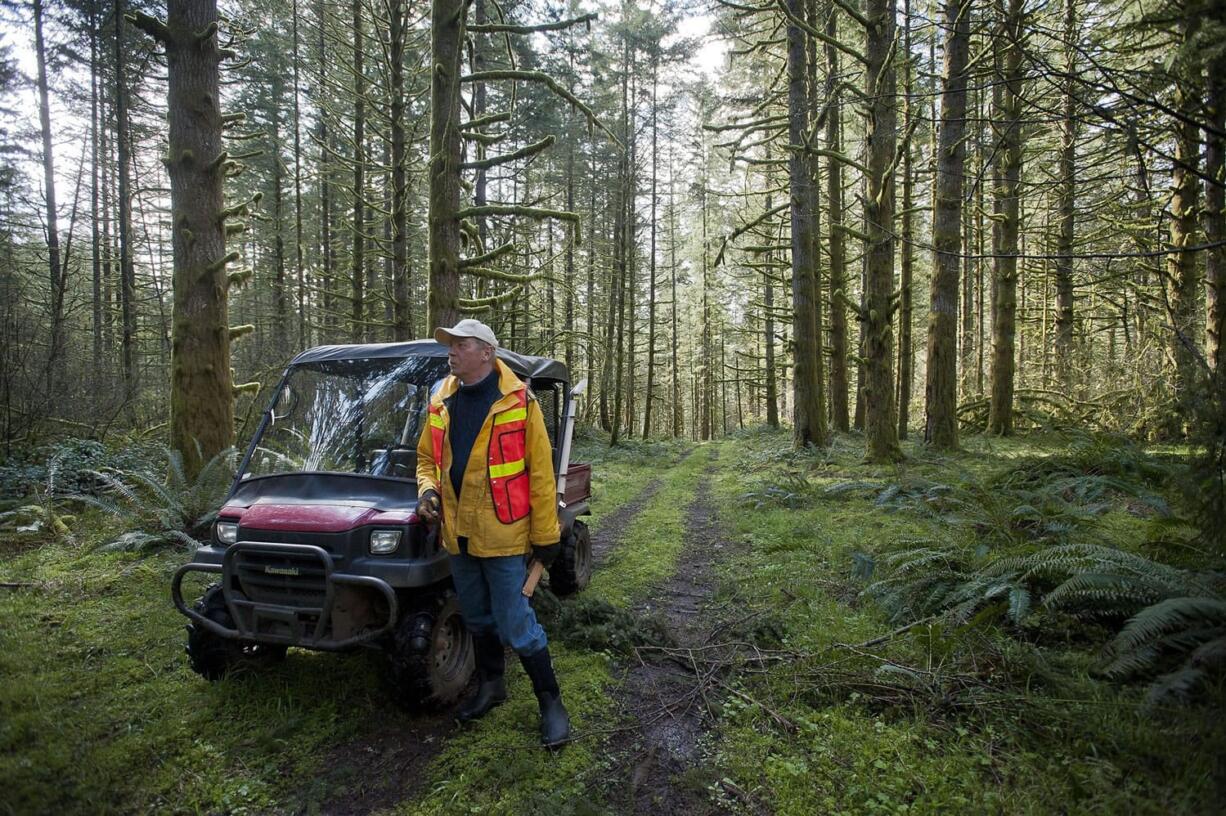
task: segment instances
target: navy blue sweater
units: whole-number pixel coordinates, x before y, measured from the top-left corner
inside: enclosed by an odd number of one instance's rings
[[[464,474],[473,446],[491,407],[501,396],[498,371],[496,367],[485,379],[470,385],[461,385],[454,394],[445,401],[450,417],[449,430],[452,461],[449,471],[451,481],[457,498],[460,494]]]

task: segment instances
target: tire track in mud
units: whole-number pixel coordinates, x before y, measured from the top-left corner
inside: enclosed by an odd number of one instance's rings
[[[321,764],[327,774],[318,782],[325,787],[343,789],[343,793],[329,797],[325,794],[317,812],[331,816],[364,816],[411,799],[422,790],[428,780],[425,770],[446,744],[447,738],[457,730],[452,707],[410,715],[397,725],[363,735],[333,749]],[[300,812],[309,812],[310,808],[305,802]]]
[[[622,687],[614,693],[631,728],[613,739],[611,747],[619,763],[614,772],[618,786],[608,797],[618,813],[699,816],[724,812],[710,798],[703,785],[685,778],[688,772],[701,767],[704,736],[716,716],[695,672],[670,661],[646,654],[624,671]],[[704,646],[720,623],[701,614],[714,596],[714,563],[732,550],[720,535],[709,475],[701,480],[687,512],[684,548],[673,575],[633,608],[638,615],[656,617],[679,649]],[[713,466],[720,451],[715,449],[710,460]]]

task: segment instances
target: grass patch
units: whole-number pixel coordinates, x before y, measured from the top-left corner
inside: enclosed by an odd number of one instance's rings
[[[710,465],[712,447],[704,447],[658,475],[663,478],[662,486],[622,534],[618,544],[611,553],[604,569],[596,573],[587,591],[588,595],[618,606],[626,606],[672,574],[683,547],[688,509],[699,481]]]
[[[574,730],[581,737],[558,753],[542,751],[537,734],[537,704],[526,676],[514,667],[508,667],[509,701],[472,726],[453,734],[427,771],[426,793],[391,809],[390,813],[418,816],[472,813],[511,816],[515,814],[580,814],[601,812],[598,795],[593,795],[610,760],[603,748],[603,736],[591,733],[608,726],[614,719],[613,703],[606,690],[611,681],[610,659],[606,654],[576,652],[554,645],[551,650]]]
[[[613,693],[624,652],[636,642],[634,607],[673,573],[686,539],[689,509],[700,482],[709,478],[724,546],[715,607],[732,618],[722,636],[796,653],[792,662],[728,679],[744,697],[723,694],[716,730],[704,740],[705,763],[674,784],[706,789],[711,799],[734,813],[1200,813],[1220,810],[1226,735],[1215,712],[1196,706],[1140,713],[1141,685],[1105,681],[1094,673],[1111,623],[1050,615],[1030,629],[1010,627],[1001,617],[926,624],[858,655],[837,644],[863,644],[895,628],[854,573],[857,551],[878,557],[920,539],[976,547],[980,531],[933,486],[989,485],[1038,491],[1060,479],[1082,479],[1061,501],[1076,504],[1077,522],[1070,533],[1181,569],[1213,567],[1185,524],[1162,516],[1154,496],[1178,505],[1159,469],[1183,453],[1157,458],[1132,450],[1078,453],[1061,437],[964,438],[964,451],[945,456],[906,442],[907,462],[888,466],[863,465],[863,440],[841,435],[827,452],[793,452],[789,435],[755,429],[711,445],[629,442],[611,450],[598,438],[580,440],[577,456],[594,462],[593,526],[597,528],[656,478],[661,488],[630,522],[585,595],[564,602],[549,630],[559,678],[580,739],[556,755],[538,748],[536,703],[524,673],[510,661],[510,701],[471,728],[441,733],[442,748],[408,790],[386,789],[375,804],[394,814],[591,814],[617,812],[609,780],[621,778],[606,732],[622,724]],[[364,746],[392,743],[418,721],[391,702],[371,656],[290,652],[285,662],[209,684],[190,672],[182,652],[184,619],[168,603],[168,585],[183,553],[100,553],[95,547],[118,534],[111,520],[86,512],[73,523],[77,543],[43,544],[26,534],[0,541],[0,581],[26,585],[0,594],[0,813],[314,813],[383,783]],[[994,547],[1044,548],[1024,523]],[[1144,487],[1141,494],[1086,480],[1121,480]],[[871,486],[830,494],[832,486],[852,482]]]
[[[1198,813],[1214,810],[1224,779],[1219,757],[1226,735],[1202,709],[1167,709],[1151,717],[1139,711],[1140,689],[1105,682],[1091,674],[1098,661],[1082,636],[1045,648],[1009,638],[993,619],[980,617],[961,627],[934,625],[918,628],[877,648],[849,650],[836,645],[868,642],[894,628],[853,575],[855,553],[882,554],[916,541],[980,542],[979,520],[958,522],[934,485],[987,485],[1004,473],[1034,490],[1081,475],[1092,489],[1063,496],[1079,515],[1075,533],[1134,552],[1163,549],[1154,536],[1171,528],[1154,521],[1163,499],[1162,464],[1131,448],[1111,456],[1069,449],[1065,440],[1036,437],[1006,440],[970,437],[963,452],[942,456],[907,444],[908,461],[895,466],[863,465],[860,440],[840,436],[828,452],[792,453],[783,434],[754,438],[760,452],[720,457],[738,463],[716,477],[724,527],[744,548],[721,571],[725,594],[742,602],[747,616],[770,615],[798,660],[740,680],[745,697],[727,697],[712,756],[726,782],[711,785],[711,795],[734,810],[768,809],[777,814],[841,813],[1064,812]],[[1141,491],[1091,484],[1094,478],[1141,484]],[[1030,541],[1030,531],[1019,527],[1019,540]],[[780,726],[779,716],[796,726],[794,731]],[[1082,513],[1091,501],[1103,506]]]
[[[35,583],[36,587],[0,595],[0,676],[0,782],[6,792],[0,811],[14,813],[201,812],[215,810],[237,813],[268,809],[281,800],[297,769],[309,765],[311,757],[346,731],[359,727],[361,716],[341,715],[347,711],[373,713],[381,704],[376,672],[361,655],[339,656],[292,652],[285,663],[262,673],[231,677],[212,686],[190,672],[182,655],[183,621],[167,600],[170,577],[181,556],[82,555],[66,549],[45,546],[35,567],[27,556],[5,574]]]

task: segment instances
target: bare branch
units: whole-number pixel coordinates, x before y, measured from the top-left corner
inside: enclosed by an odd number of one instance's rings
[[[478,24],[465,26],[468,32],[493,34],[491,33],[529,34],[533,33],[564,30],[579,25],[587,25],[590,31],[590,22],[599,18],[595,12],[574,18],[557,22],[532,25],[492,24]]]

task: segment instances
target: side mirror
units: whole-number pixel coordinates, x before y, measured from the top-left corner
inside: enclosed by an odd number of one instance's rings
[[[572,397],[576,397],[585,393],[588,382],[588,378],[583,378],[580,382],[573,387],[570,392]]]

